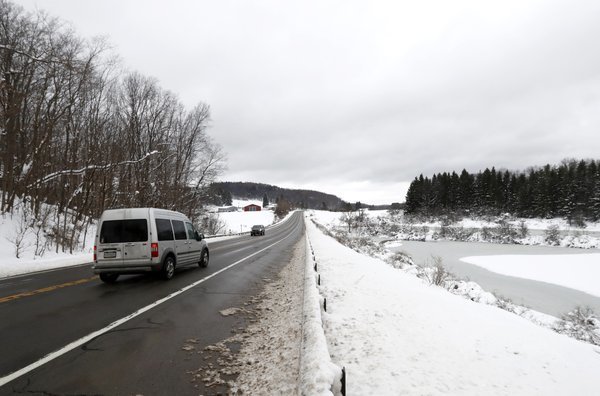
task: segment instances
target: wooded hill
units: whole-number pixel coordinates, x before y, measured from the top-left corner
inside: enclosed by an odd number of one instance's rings
[[[346,203],[337,196],[316,191],[296,189],[288,189],[266,184],[249,182],[218,182],[212,184],[211,189],[214,204],[221,205],[231,205],[231,198],[262,200],[266,193],[269,203],[276,203],[277,200],[282,198],[288,201],[294,207],[298,208],[324,210],[340,210],[345,207]]]
[[[406,202],[406,212],[430,215],[455,213],[478,215],[508,213],[516,216],[549,218],[560,217],[580,223],[584,220],[596,221],[600,219],[600,161],[590,160],[565,160],[559,165],[548,165],[530,168],[526,171],[497,171],[494,167],[472,174],[463,169],[460,175],[455,172],[438,173],[430,178],[421,175],[412,182],[407,193]]]

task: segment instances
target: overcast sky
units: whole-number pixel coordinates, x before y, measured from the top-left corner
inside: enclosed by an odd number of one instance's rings
[[[211,105],[211,134],[228,154],[228,170],[222,180],[263,182],[288,187],[313,189],[335,194],[346,200],[379,203],[403,201],[407,186],[416,175],[466,169],[473,172],[490,167],[518,170],[533,165],[555,164],[567,157],[600,159],[600,0],[397,1],[241,1],[18,0],[27,9],[39,8],[70,22],[82,37],[106,36],[127,68],[158,78],[163,87],[176,93],[189,108],[201,101]]]

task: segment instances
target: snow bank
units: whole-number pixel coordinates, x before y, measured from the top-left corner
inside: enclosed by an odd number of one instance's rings
[[[0,215],[0,250],[3,254],[0,258],[0,278],[70,266],[79,265],[91,262],[93,257],[93,247],[96,228],[96,224],[90,224],[87,229],[83,228],[77,236],[73,255],[66,252],[55,252],[56,244],[51,241],[48,236],[57,225],[56,220],[55,207],[48,205],[42,205],[43,210],[48,212],[46,220],[35,219],[22,202],[17,199],[14,214],[6,213]],[[67,229],[72,230],[74,226],[72,223],[67,223]],[[64,213],[61,218],[61,223],[64,219]],[[17,249],[19,258],[17,258]]]
[[[315,276],[313,256],[309,238],[306,236],[306,262],[304,291],[302,343],[301,377],[300,381],[301,395],[331,395],[332,384],[339,382],[341,372],[339,367],[332,363],[325,338],[321,316],[321,299],[318,293]]]
[[[554,284],[582,291],[600,297],[600,261],[600,252],[591,254],[561,255],[505,255],[483,256],[474,256],[461,258],[462,261],[482,267],[490,271],[510,276],[535,280]]]
[[[320,294],[327,299],[327,311],[322,314],[329,352],[334,363],[348,369],[348,394],[407,395],[444,395],[448,394],[477,395],[487,394],[504,395],[594,394],[598,391],[597,373],[600,369],[600,348],[580,342],[536,325],[521,317],[491,306],[475,303],[436,287],[424,285],[422,281],[390,266],[379,260],[366,257],[347,248],[321,233],[311,222],[306,221],[307,231],[319,263],[321,278]]]
[[[70,255],[66,253],[52,254],[48,254],[41,258],[29,259],[17,259],[12,257],[0,259],[0,278],[2,278],[24,274],[41,271],[51,270],[64,267],[80,265],[87,263],[91,263],[93,257],[91,252],[89,253],[82,253]]]

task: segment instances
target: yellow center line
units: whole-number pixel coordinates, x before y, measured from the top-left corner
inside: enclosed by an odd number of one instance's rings
[[[43,288],[16,294],[0,298],[0,303],[4,303],[21,298],[35,295],[52,291],[71,286],[73,286],[89,282],[98,278],[96,276],[88,278],[82,279],[57,285],[50,286]]]

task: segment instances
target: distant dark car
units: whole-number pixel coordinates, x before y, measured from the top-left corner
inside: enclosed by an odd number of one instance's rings
[[[260,235],[264,236],[265,234],[265,227],[262,225],[254,225],[251,230],[251,236]]]

